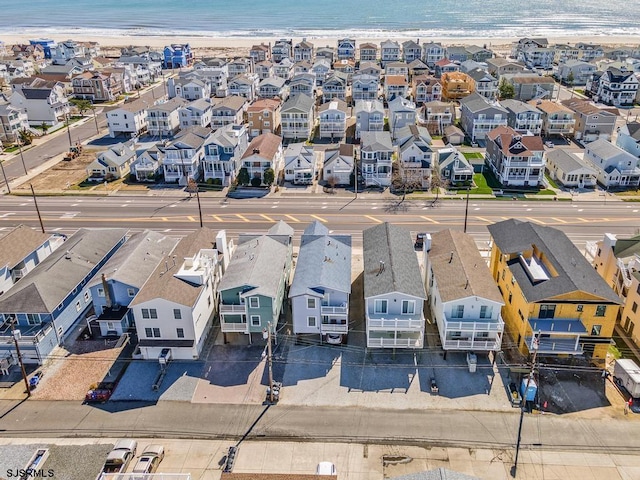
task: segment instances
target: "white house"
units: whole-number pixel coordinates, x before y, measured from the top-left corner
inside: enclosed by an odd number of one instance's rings
[[[290,143],[284,151],[284,179],[295,184],[305,184],[310,185],[316,177],[317,156],[312,146],[306,145],[303,143]]]
[[[210,98],[195,100],[184,106],[179,109],[180,127],[183,130],[192,126],[207,127],[211,124],[212,116],[212,106]]]
[[[98,154],[95,160],[86,167],[89,181],[96,181],[111,180],[126,177],[129,173],[131,165],[136,158],[135,144],[131,141],[124,143],[119,143]]]
[[[183,78],[170,77],[167,82],[167,86],[169,98],[180,97],[186,100],[191,101],[201,99],[207,99],[211,97],[211,84],[200,79],[191,77]]]
[[[119,135],[132,136],[139,136],[147,131],[148,123],[147,111],[149,104],[143,99],[138,99],[132,102],[123,104],[123,105],[106,113],[107,122],[110,137],[113,138]]]
[[[248,106],[246,98],[241,96],[233,95],[216,101],[211,109],[211,126],[213,130],[231,124],[240,125],[244,123],[244,114]]]
[[[241,157],[247,149],[248,143],[248,137],[246,127],[242,125],[229,124],[216,130],[205,142],[204,149],[204,156],[202,162],[204,177],[205,182],[210,179],[219,181],[220,185],[227,186],[231,184],[235,179],[239,170]]]
[[[637,188],[640,184],[640,169],[638,166],[639,159],[631,154],[603,139],[599,139],[585,145],[584,160],[596,169],[598,182],[607,188],[611,187],[618,188]]]
[[[179,112],[180,108],[184,107],[188,102],[180,97],[176,97],[172,99],[148,107],[147,112],[147,127],[149,135],[167,137],[174,135],[180,128],[180,119]]]
[[[389,111],[389,128],[391,132],[392,138],[396,138],[398,130],[399,130],[409,125],[415,125],[416,121],[416,104],[410,100],[400,97],[396,97],[388,103]]]
[[[431,312],[437,324],[442,347],[445,351],[500,352],[504,328],[504,322],[501,316],[501,309],[504,304],[504,300],[493,279],[485,261],[478,250],[474,238],[465,233],[446,229],[432,234],[430,249],[426,254],[426,282]]]
[[[385,131],[375,131],[373,132],[362,132],[361,137],[360,160],[360,170],[366,186],[388,187],[391,183],[392,175],[392,159],[394,151],[390,133]]]
[[[373,131],[381,132],[384,128],[385,109],[381,101],[377,100],[358,100],[355,107],[356,125],[356,138],[360,138],[362,133],[362,132]]]
[[[404,183],[416,189],[428,189],[431,183],[431,176],[433,164],[438,160],[438,152],[431,147],[432,140],[426,128],[415,125],[408,125],[397,131],[396,143],[398,152],[398,157],[399,173]]]
[[[640,122],[629,122],[618,128],[618,135],[616,141],[616,145],[631,154],[639,158],[640,158]]]
[[[66,96],[64,84],[61,82],[42,80],[41,78],[26,78],[12,84],[12,94],[10,100],[12,105],[26,111],[29,124],[33,126],[39,126],[43,123],[50,125],[55,125],[62,121],[70,111],[70,106]]]
[[[202,161],[204,157],[204,150],[203,145],[210,135],[212,131],[199,127],[193,127],[184,131],[168,144],[164,148],[164,155],[162,161],[165,182],[176,182],[183,186],[187,185],[189,179],[199,179],[202,167]]]
[[[551,178],[565,187],[572,188],[596,187],[596,183],[597,173],[596,169],[590,166],[588,161],[586,161],[580,156],[573,152],[559,148],[554,148],[545,152],[546,164],[546,168]]]
[[[272,169],[274,173],[274,178],[278,179],[280,171],[282,170],[284,162],[284,157],[282,145],[282,138],[271,133],[266,133],[258,136],[251,141],[241,159],[242,164],[240,168],[246,168],[250,179],[259,178],[264,184],[264,174],[266,169]]]
[[[390,62],[396,62],[400,60],[401,56],[401,51],[400,46],[397,42],[389,40],[381,42],[380,53],[381,51],[381,64],[383,68]]]
[[[314,111],[314,102],[312,98],[304,94],[297,94],[288,98],[281,108],[281,128],[282,136],[286,139],[308,139],[312,133],[315,122]]]
[[[380,77],[368,74],[358,73],[353,75],[352,82],[352,97],[353,101],[364,100],[376,100],[378,97],[379,85],[379,78]]]
[[[303,232],[293,280],[289,291],[292,313],[294,334],[319,334],[321,338],[348,335],[349,299],[351,291],[351,235],[330,235],[328,228],[318,221],[314,221]]]
[[[324,155],[323,170],[322,177],[325,182],[330,185],[333,183],[336,185],[349,185],[351,180],[354,169],[355,157],[355,149],[353,144],[349,144],[341,143],[338,148],[333,148],[325,150]]]
[[[319,138],[329,138],[333,141],[342,139],[346,135],[347,121],[350,116],[350,109],[344,101],[338,99],[334,99],[322,105],[318,108],[319,128]]]

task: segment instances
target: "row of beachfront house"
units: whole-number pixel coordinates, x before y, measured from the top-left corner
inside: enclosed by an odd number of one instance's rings
[[[120,336],[135,327],[139,341],[136,355],[154,361],[168,348],[175,359],[199,359],[217,317],[226,342],[233,336],[245,336],[247,343],[261,342],[267,328],[275,332],[285,317],[285,306],[290,304],[293,334],[341,341],[357,333],[352,327],[364,320],[367,348],[425,349],[425,303],[438,328],[439,346],[446,351],[496,352],[511,344],[524,354],[532,350],[535,335],[540,355],[561,356],[585,354],[595,360],[604,360],[623,301],[560,230],[510,219],[489,226],[492,247],[489,268],[471,236],[447,229],[426,237],[423,250],[416,252],[409,231],[386,222],[363,231],[363,298],[353,298],[351,285],[360,272],[352,272],[352,236],[331,233],[321,222],[314,221],[302,233],[294,273],[293,262],[293,228],[281,221],[264,233],[241,233],[236,242],[229,242],[224,231],[216,233],[203,227],[179,240],[159,232],[145,231],[128,236],[124,229],[82,229],[42,257],[42,245],[50,240],[21,227],[10,233],[9,241],[24,238],[22,251],[1,260],[9,270],[37,253],[41,261],[0,296],[1,335],[8,337],[17,329],[24,362],[41,364],[70,336],[86,327],[91,335]],[[0,357],[14,364],[16,359],[13,342],[1,342]],[[352,307],[363,301],[363,318],[354,318]],[[505,330],[511,337],[506,344]]]

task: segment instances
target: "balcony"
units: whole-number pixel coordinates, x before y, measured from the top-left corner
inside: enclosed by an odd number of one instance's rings
[[[236,305],[222,304],[222,302],[219,306],[219,312],[221,313],[242,314],[246,313],[246,305],[242,304],[240,305]]]
[[[423,335],[421,334],[405,338],[396,338],[374,337],[369,337],[367,340],[367,348],[422,348],[423,344]]]
[[[221,331],[227,333],[237,332],[242,333],[248,333],[248,327],[246,322],[225,322],[223,317],[221,317],[220,325],[221,327]]]
[[[448,339],[445,338],[442,342],[444,350],[458,350],[481,351],[498,351],[501,347],[501,335],[500,337],[492,339],[481,338],[477,339],[472,338]]]
[[[345,318],[343,321],[345,323],[341,323],[332,319],[335,322],[324,323],[324,321],[321,325],[321,333],[324,334],[331,333],[344,334],[348,333],[348,324]]]
[[[579,336],[573,337],[547,336],[549,337],[544,336],[538,340],[538,348],[537,350],[540,355],[579,355],[583,353],[582,345],[579,342]],[[526,337],[527,345],[530,351],[533,351],[533,337]]]
[[[368,315],[367,322],[367,329],[370,330],[404,331],[409,330],[422,330],[424,327],[424,318],[417,319],[413,318],[409,318],[405,319],[401,318],[386,318],[378,316],[374,316]]]

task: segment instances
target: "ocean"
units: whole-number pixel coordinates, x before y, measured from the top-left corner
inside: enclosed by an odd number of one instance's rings
[[[303,0],[2,0],[0,11],[0,35],[19,34],[40,37],[68,34],[76,38],[93,35],[112,36],[181,35],[215,37],[265,37],[282,36],[301,37],[352,36],[357,38],[406,37],[425,39],[429,37],[483,37],[490,38],[536,36],[603,36],[603,43],[607,35],[624,36],[640,35],[640,24],[630,19],[640,17],[640,0],[609,1],[595,0]]]

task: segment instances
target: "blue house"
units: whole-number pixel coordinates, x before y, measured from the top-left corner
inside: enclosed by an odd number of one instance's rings
[[[182,68],[191,66],[193,62],[193,54],[189,44],[173,44],[164,48],[163,68]]]
[[[50,39],[36,39],[32,40],[28,40],[31,45],[38,45],[42,46],[44,53],[46,59],[51,59],[52,55],[52,48],[56,48],[57,44],[54,40]]]
[[[132,235],[127,241],[104,265],[88,284],[96,318],[91,327],[96,323],[102,336],[118,336],[127,331],[133,322],[133,315],[128,306],[143,285],[148,279],[164,257],[173,250],[178,240],[153,231],[146,230]]]
[[[88,283],[125,241],[126,229],[82,229],[66,240],[63,248],[57,249],[21,280],[8,292],[0,298],[0,358],[4,358],[8,355],[15,356],[11,325],[15,321],[15,328],[20,333],[19,344],[24,363],[42,364],[55,347],[61,344],[72,331],[73,325],[85,316],[91,305],[91,299]]]

